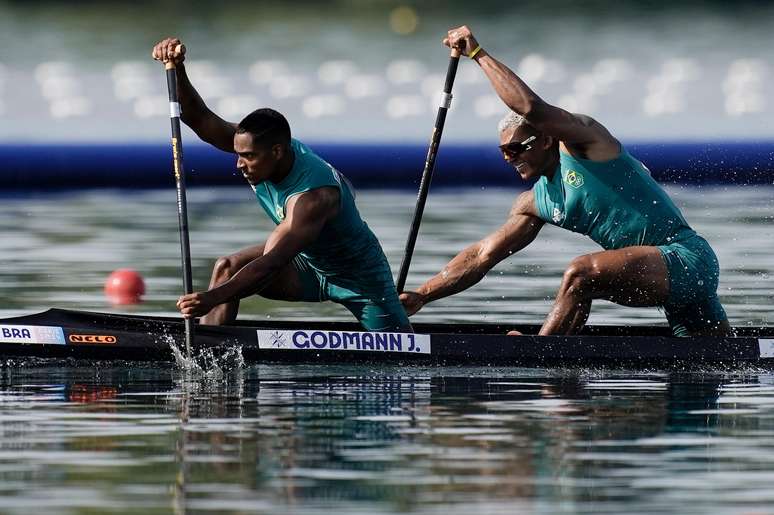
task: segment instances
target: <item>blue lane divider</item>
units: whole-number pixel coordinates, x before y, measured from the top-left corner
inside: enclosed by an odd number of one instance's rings
[[[54,190],[110,187],[125,188],[150,188],[169,187],[174,184],[169,147],[165,144],[0,144],[0,189],[5,190]],[[628,150],[647,165],[657,180],[667,183],[694,184],[774,184],[774,141],[748,141],[731,143],[627,143]],[[351,179],[357,188],[417,188],[426,155],[425,144],[355,144],[310,142],[312,148]],[[490,145],[456,145],[451,143],[440,146],[433,187],[480,186],[523,186],[522,182],[503,160],[494,142]],[[240,185],[244,181],[235,168],[235,156],[201,144],[190,144],[183,150],[189,185]]]

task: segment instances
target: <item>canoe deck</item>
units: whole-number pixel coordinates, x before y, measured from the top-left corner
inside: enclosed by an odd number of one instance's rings
[[[492,324],[414,324],[416,335],[393,333],[364,333],[356,323],[279,321],[240,321],[234,326],[196,326],[193,354],[239,346],[246,362],[276,362],[280,363],[331,362],[434,365],[605,366],[655,366],[671,368],[692,368],[705,365],[735,366],[742,365],[774,366],[774,328],[749,327],[738,329],[736,337],[671,337],[666,326],[589,326],[582,334],[573,336],[505,336],[506,330],[517,329],[527,334],[538,332],[538,326],[520,326]],[[168,361],[173,359],[170,342],[182,347],[184,326],[180,318],[114,314],[56,309],[51,309],[40,313],[0,320],[0,357],[29,356],[94,360],[117,360]]]

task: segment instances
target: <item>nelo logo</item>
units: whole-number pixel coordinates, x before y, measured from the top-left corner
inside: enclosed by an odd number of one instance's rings
[[[73,334],[69,336],[69,341],[73,343],[100,344],[112,344],[117,342],[117,337],[110,335],[79,335]]]

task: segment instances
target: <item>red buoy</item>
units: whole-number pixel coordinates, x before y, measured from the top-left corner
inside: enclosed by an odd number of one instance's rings
[[[107,297],[111,304],[118,305],[136,304],[142,301],[141,297],[145,292],[145,285],[142,276],[136,271],[132,269],[119,269],[112,272],[108,277],[105,283],[104,290]]]

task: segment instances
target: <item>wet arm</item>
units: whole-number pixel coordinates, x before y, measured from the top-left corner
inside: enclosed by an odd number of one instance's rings
[[[532,191],[521,193],[515,202],[508,219],[499,229],[480,241],[466,248],[450,261],[443,270],[416,290],[423,298],[423,304],[463,291],[477,283],[498,263],[510,255],[524,248],[533,241],[544,224],[537,216]]]
[[[288,200],[286,219],[277,226],[267,239],[264,254],[246,265],[228,281],[210,291],[218,303],[222,303],[243,298],[257,293],[269,283],[274,275],[286,265],[300,252],[317,239],[326,222],[338,213],[339,199],[339,190],[329,187],[323,187],[296,196]]]
[[[525,117],[528,123],[540,131],[568,144],[584,145],[599,142],[616,142],[604,127],[589,116],[571,113],[565,110],[547,103],[534,92],[516,73],[482,49],[474,58],[489,79],[495,91],[508,108]],[[617,141],[614,149],[617,151]]]
[[[233,140],[237,125],[224,120],[210,110],[192,84],[187,74],[184,64],[180,63],[176,67],[179,100],[181,105],[181,119],[187,125],[204,141],[224,151],[234,153]]]

